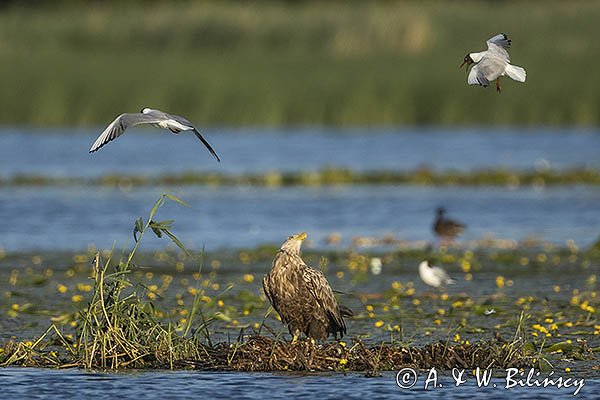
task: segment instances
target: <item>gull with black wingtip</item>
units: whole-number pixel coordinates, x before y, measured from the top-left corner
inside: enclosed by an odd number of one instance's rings
[[[132,126],[143,124],[148,124],[158,128],[166,129],[170,130],[173,134],[178,134],[183,131],[192,131],[219,162],[220,158],[212,147],[190,121],[183,117],[166,113],[157,109],[143,108],[140,113],[124,113],[120,115],[109,125],[105,129],[96,140],[88,151],[92,153],[98,150],[109,142],[122,135],[126,129]]]
[[[524,68],[510,64],[510,57],[507,50],[511,45],[512,41],[508,38],[506,34],[501,33],[487,40],[488,49],[481,52],[470,53],[465,56],[460,67],[466,64],[468,69],[470,65],[474,64],[469,73],[467,81],[469,85],[479,85],[485,87],[492,81],[496,80],[496,90],[501,93],[500,78],[503,76],[507,76],[516,81],[521,82],[526,82],[526,72]]]

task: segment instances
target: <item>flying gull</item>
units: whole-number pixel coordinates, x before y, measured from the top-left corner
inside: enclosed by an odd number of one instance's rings
[[[98,150],[109,142],[122,135],[126,129],[132,126],[143,124],[149,124],[158,128],[168,129],[174,134],[178,134],[183,131],[192,131],[218,161],[221,160],[215,151],[202,135],[193,125],[190,121],[183,117],[166,113],[162,111],[148,108],[143,108],[140,113],[124,113],[120,115],[109,125],[105,129],[96,140],[88,151],[92,153]]]
[[[500,82],[500,77],[507,75],[512,79],[521,82],[526,82],[526,72],[524,68],[510,64],[510,57],[507,50],[511,45],[511,41],[505,34],[501,33],[487,40],[488,49],[485,51],[467,54],[464,58],[461,67],[466,64],[468,68],[471,64],[475,64],[469,73],[467,81],[469,85],[480,85],[486,88],[490,81],[496,81],[496,88],[499,93],[501,91]]]

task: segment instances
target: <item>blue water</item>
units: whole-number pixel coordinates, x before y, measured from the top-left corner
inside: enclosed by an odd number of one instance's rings
[[[154,202],[163,191],[169,191],[190,203],[191,209],[170,202],[158,212],[156,219],[175,219],[174,231],[190,249],[244,248],[266,243],[279,243],[293,232],[308,231],[311,246],[321,246],[325,237],[333,232],[341,233],[344,246],[355,236],[380,236],[392,233],[397,239],[434,241],[431,230],[435,207],[443,203],[453,217],[469,225],[461,240],[465,243],[490,235],[497,238],[520,240],[531,236],[562,244],[571,238],[583,246],[598,239],[600,222],[600,187],[556,187],[539,191],[531,189],[508,190],[504,188],[447,188],[400,186],[367,186],[331,188],[286,188],[278,189],[239,187],[224,187],[142,188],[127,192],[99,187],[85,188],[68,186],[36,188],[0,188],[0,219],[3,223],[0,246],[9,251],[37,249],[80,250],[93,243],[99,248],[110,248],[116,240],[117,248],[130,241],[134,220],[139,217],[146,217]],[[145,237],[144,247],[159,248],[168,243],[150,236]]]
[[[88,154],[88,150],[102,128],[93,129],[0,129],[0,177],[9,177],[20,173],[56,176],[96,176],[109,172],[143,173],[151,175],[187,171],[215,171],[225,173],[247,173],[274,170],[284,171],[315,170],[328,165],[348,168],[358,171],[383,169],[392,170],[406,170],[425,165],[440,170],[454,169],[461,170],[502,167],[521,169],[546,168],[566,168],[578,166],[600,167],[600,131],[506,128],[432,129],[401,128],[379,129],[356,128],[348,129],[314,128],[281,130],[240,128],[206,130],[206,137],[222,158],[223,163],[217,163],[193,135],[174,136],[167,131],[152,129],[132,129],[94,154]]]
[[[488,387],[477,387],[473,379],[456,388],[451,377],[441,377],[438,381],[442,388],[424,390],[425,376],[422,372],[416,385],[408,390],[397,387],[395,373],[385,373],[380,377],[368,378],[356,373],[345,375],[339,373],[297,374],[235,373],[193,372],[186,371],[178,372],[162,371],[113,374],[68,370],[61,371],[51,370],[9,368],[0,370],[0,379],[3,399],[89,398],[100,399],[123,398],[154,399],[181,398],[260,399],[318,398],[323,399],[351,398],[356,399],[404,397],[418,399],[440,398],[465,399],[480,398],[501,399],[509,397],[515,399],[542,399],[573,398],[574,388],[513,387],[505,390],[505,380],[499,378],[491,381]],[[596,399],[600,381],[588,379],[576,398],[581,399]],[[565,377],[578,378],[573,374],[566,374]]]
[[[432,241],[431,225],[435,208],[444,204],[452,217],[469,225],[461,240],[466,243],[491,235],[495,238],[517,240],[533,237],[558,243],[571,239],[582,245],[593,243],[600,234],[600,188],[593,186],[567,186],[540,188],[368,186],[272,188],[188,186],[117,188],[76,186],[0,187],[0,248],[10,251],[39,249],[82,250],[90,244],[109,249],[115,242],[120,248],[130,238],[134,219],[146,216],[155,199],[165,191],[178,195],[190,204],[191,208],[166,206],[157,218],[176,220],[174,231],[189,247],[213,249],[251,247],[264,243],[279,243],[292,232],[307,231],[314,246],[322,245],[324,237],[335,232],[340,233],[345,246],[356,236],[379,236],[389,234],[406,241]],[[0,130],[0,176],[10,177],[20,173],[68,177],[90,177],[112,172],[154,175],[180,171],[218,171],[224,173],[317,169],[327,165],[362,170],[404,170],[426,165],[438,170],[501,167],[521,169],[589,166],[600,168],[600,132],[567,130],[479,129],[293,129],[281,131],[253,129],[211,130],[207,136],[223,158],[223,163],[217,163],[192,134],[176,136],[160,130],[131,130],[93,155],[86,153],[98,130],[35,130],[22,128]],[[161,248],[165,242],[149,239],[144,246]]]
[[[166,190],[186,200],[192,208],[167,203],[155,219],[176,219],[174,231],[191,249],[249,248],[264,243],[279,243],[292,232],[308,231],[312,246],[322,246],[325,237],[335,231],[342,235],[342,245],[348,245],[354,236],[394,235],[397,239],[432,241],[431,226],[435,207],[443,204],[453,217],[469,225],[460,241],[467,243],[491,235],[498,238],[518,240],[530,237],[561,243],[571,239],[584,246],[598,239],[600,222],[600,187],[576,186],[545,188],[488,188],[385,186],[351,186],[324,188],[184,187],[107,188],[76,186],[0,187],[0,248],[8,251],[51,250],[83,250],[91,243],[100,248],[120,247],[131,241],[133,222],[136,217],[145,217],[157,197]],[[94,177],[110,172],[155,175],[184,171],[215,171],[225,173],[313,170],[329,165],[357,170],[406,170],[425,165],[438,170],[466,170],[501,167],[517,169],[589,167],[600,168],[600,132],[538,129],[346,129],[294,129],[283,131],[255,129],[210,129],[206,135],[224,161],[217,164],[193,136],[172,137],[169,133],[153,130],[133,130],[92,156],[86,152],[101,129],[34,130],[25,128],[0,130],[0,177],[7,178],[20,174],[72,177]],[[230,398],[243,399],[282,398],[375,398],[406,397],[418,399],[441,398],[535,398],[539,399],[572,398],[573,389],[525,388],[502,389],[503,380],[496,380],[498,388],[477,388],[472,381],[456,389],[448,377],[441,378],[442,388],[424,391],[421,382],[410,390],[397,387],[393,372],[373,379],[359,374],[263,374],[153,371],[113,374],[68,370],[0,368],[1,399],[40,398]],[[598,380],[589,380],[577,398],[597,398]],[[163,248],[165,242],[148,235],[143,248]]]

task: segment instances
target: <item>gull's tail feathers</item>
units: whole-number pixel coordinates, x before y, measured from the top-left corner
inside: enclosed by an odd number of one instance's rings
[[[509,64],[506,68],[506,74],[512,79],[516,81],[523,82],[527,81],[526,80],[526,72],[524,68],[518,66],[512,65]]]

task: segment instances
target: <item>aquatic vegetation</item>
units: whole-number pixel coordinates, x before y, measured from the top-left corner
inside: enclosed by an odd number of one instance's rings
[[[322,250],[307,249],[302,255],[309,264],[323,268],[342,300],[356,312],[348,322],[349,335],[339,342],[312,343],[305,341],[290,343],[276,313],[268,312],[268,304],[260,287],[261,276],[268,271],[276,246],[266,245],[251,249],[210,253],[188,251],[174,235],[173,221],[158,221],[155,217],[162,203],[179,200],[165,194],[154,206],[148,218],[134,221],[134,248],[117,257],[114,250],[68,253],[20,254],[5,253],[0,261],[0,295],[4,299],[0,308],[0,365],[17,365],[113,369],[136,368],[187,368],[250,371],[360,370],[369,373],[406,366],[450,368],[475,366],[561,368],[579,371],[594,361],[600,330],[597,272],[600,254],[595,247],[583,248],[570,241],[561,246],[532,241],[505,247],[486,246],[474,247],[413,247],[387,240],[388,247],[371,250],[353,245],[348,249]],[[417,266],[424,258],[443,265],[457,283],[441,291],[428,289],[418,281]],[[148,232],[174,241],[176,250],[140,251],[143,236]],[[372,265],[375,258],[380,269],[375,274]]]
[[[326,167],[320,170],[305,172],[281,172],[273,171],[262,174],[235,175],[210,172],[186,172],[178,174],[152,176],[138,175],[114,175],[110,174],[90,179],[73,177],[69,178],[62,177],[31,175],[18,175],[0,180],[0,186],[88,185],[112,186],[129,190],[134,186],[175,185],[179,186],[192,185],[225,186],[240,185],[277,187],[284,186],[319,186],[364,184],[373,185],[393,185],[478,186],[505,186],[510,188],[531,187],[540,190],[546,186],[583,184],[588,185],[600,185],[600,171],[593,168],[575,168],[563,170],[524,170],[490,169],[467,171],[439,171],[425,167],[407,171],[384,170],[360,172],[342,168]],[[276,175],[277,179],[272,178]]]

